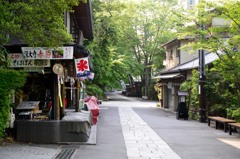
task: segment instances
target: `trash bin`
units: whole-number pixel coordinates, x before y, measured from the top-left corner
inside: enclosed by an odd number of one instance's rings
[[[186,96],[188,96],[188,92],[184,91],[178,91],[178,103],[176,117],[177,119],[184,118],[182,119],[187,120],[188,118],[188,110],[186,102]]]

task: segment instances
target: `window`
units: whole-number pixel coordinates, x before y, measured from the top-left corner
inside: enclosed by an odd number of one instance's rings
[[[170,60],[173,59],[173,51],[171,49],[170,52],[166,52],[166,60]]]
[[[180,47],[176,48],[176,57],[180,57],[180,48],[178,48]]]

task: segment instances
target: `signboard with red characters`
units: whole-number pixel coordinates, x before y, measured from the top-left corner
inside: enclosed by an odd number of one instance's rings
[[[75,59],[75,65],[77,77],[84,77],[90,75],[90,70],[89,66],[88,57],[83,58]]]
[[[21,47],[22,51],[22,53],[25,59],[58,59],[73,59],[73,47],[71,46],[67,47],[59,47],[55,48],[37,47]]]

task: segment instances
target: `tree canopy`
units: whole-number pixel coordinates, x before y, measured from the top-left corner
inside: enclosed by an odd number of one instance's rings
[[[109,1],[93,0],[92,3],[93,7],[95,39],[88,47],[92,50],[95,61],[96,80],[100,81],[100,85],[108,85],[108,86],[120,84],[119,80],[124,79],[128,84],[127,74],[130,74],[134,77],[141,77],[141,80],[145,83],[151,79],[152,67],[156,70],[163,67],[162,63],[164,56],[164,51],[160,46],[175,36],[173,31],[174,25],[174,15],[171,11],[173,8],[173,1],[155,1],[149,0],[138,2],[140,1],[125,1],[113,0]]]
[[[236,119],[240,117],[240,81],[240,52],[239,48],[240,42],[240,38],[239,34],[240,30],[240,2],[236,0],[232,0],[226,1],[222,0],[214,1],[208,1],[202,0],[197,7],[191,11],[187,13],[182,14],[183,23],[179,26],[184,26],[178,31],[180,39],[189,36],[193,37],[195,41],[189,44],[194,50],[204,49],[207,52],[215,53],[220,58],[213,63],[214,67],[206,72],[207,74],[207,79],[205,85],[207,92],[207,97],[212,97],[208,99],[208,104],[210,104],[210,110],[221,115],[226,114],[230,117],[234,117]]]
[[[67,31],[65,26],[63,16],[65,11],[72,11],[72,6],[76,6],[79,2],[79,0],[23,0],[0,0],[0,20],[1,18],[0,27],[0,44],[5,44],[9,39],[13,37],[19,39],[24,43],[30,46],[60,46],[67,43],[72,42],[72,37]]]

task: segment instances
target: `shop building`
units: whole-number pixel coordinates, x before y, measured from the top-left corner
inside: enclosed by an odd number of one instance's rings
[[[69,33],[72,34],[74,41],[61,47],[52,48],[40,47],[30,47],[22,42],[18,39],[12,39],[4,45],[9,52],[9,56],[12,61],[11,67],[15,69],[22,69],[28,72],[27,82],[21,91],[15,92],[15,102],[16,107],[15,111],[17,120],[22,120],[26,119],[42,121],[43,120],[50,120],[59,121],[64,117],[66,108],[72,108],[77,112],[79,111],[81,90],[84,86],[81,80],[82,76],[86,77],[92,73],[93,69],[91,61],[92,56],[90,51],[84,48],[83,43],[84,39],[93,40],[93,30],[91,4],[89,0],[85,3],[80,2],[78,6],[73,7],[74,13],[64,12],[64,23]],[[26,136],[22,136],[24,132],[18,133],[17,134],[21,136],[21,141],[29,141]],[[81,69],[77,72],[76,68],[81,67],[86,68],[81,65],[86,64],[86,62],[88,67],[86,71]],[[24,125],[24,129],[32,128],[26,126],[27,122],[25,123],[19,123],[17,126],[17,130],[22,125]],[[62,136],[58,134],[54,134],[54,132],[61,128],[56,128],[53,132],[52,136]],[[50,143],[58,142],[58,140],[50,140]],[[45,127],[47,124],[40,125],[39,127]],[[50,128],[41,128],[45,131]],[[26,133],[26,134],[31,135],[30,129],[29,131],[30,134]],[[54,125],[50,126],[54,128]],[[42,139],[44,139],[43,135]],[[40,139],[36,141],[42,140]]]

